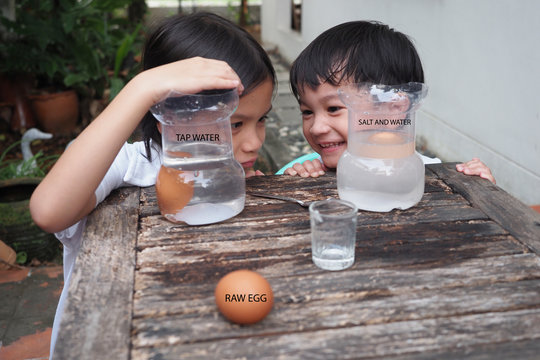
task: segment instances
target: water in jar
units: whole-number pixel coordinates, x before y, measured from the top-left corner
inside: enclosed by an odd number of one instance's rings
[[[337,184],[339,197],[352,202],[360,209],[371,211],[386,212],[396,209],[406,209],[413,206],[419,202],[423,195],[424,189],[424,176],[425,172],[424,165],[421,159],[415,152],[405,157],[385,159],[370,158],[353,156],[347,149],[339,160],[337,170]]]
[[[172,222],[184,222],[190,225],[199,225],[219,222],[235,216],[243,210],[245,199],[245,174],[243,168],[232,156],[230,147],[216,144],[204,143],[187,143],[168,148],[163,154],[163,164],[156,182],[156,190],[158,197],[158,202],[162,215]]]

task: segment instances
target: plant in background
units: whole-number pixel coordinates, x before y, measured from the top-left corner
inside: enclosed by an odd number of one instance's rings
[[[44,177],[48,171],[56,161],[60,155],[52,155],[46,156],[40,151],[27,160],[14,159],[6,160],[7,154],[15,147],[21,145],[21,139],[7,147],[0,156],[0,180],[29,177],[38,178]]]
[[[5,29],[5,40],[0,45],[0,73],[13,74],[31,74],[36,81],[38,88],[51,88],[60,89],[73,88],[83,95],[96,95],[99,99],[109,84],[108,69],[112,68],[119,48],[127,35],[132,35],[137,24],[132,24],[125,15],[128,7],[133,1],[128,0],[21,0],[16,2],[16,21],[0,16],[0,21]],[[134,46],[136,42],[134,38],[130,44]]]
[[[22,142],[16,141],[0,154],[0,237],[4,243],[16,252],[16,263],[24,264],[34,259],[41,261],[50,261],[59,253],[58,243],[53,235],[42,231],[33,221],[29,209],[29,201],[31,194],[44,176],[57,159],[59,155],[45,156],[41,151],[26,160],[12,159],[6,161],[6,156],[10,150]]]
[[[227,3],[228,12],[232,13],[235,21],[239,26],[244,27],[249,26],[250,18],[248,3],[248,0],[241,0],[239,5],[233,5],[233,2],[229,0]]]
[[[110,91],[109,100],[112,100],[120,91],[123,87],[134,75],[133,71],[129,70],[135,70],[135,66],[127,66],[128,70],[126,70],[126,63],[130,55],[133,59],[133,53],[132,49],[134,44],[137,40],[141,27],[140,23],[131,34],[127,34],[122,40],[116,52],[113,75],[110,79]]]

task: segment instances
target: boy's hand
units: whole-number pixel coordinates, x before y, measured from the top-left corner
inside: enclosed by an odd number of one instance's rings
[[[490,181],[494,184],[496,184],[496,181],[492,174],[490,169],[483,163],[477,158],[473,158],[472,160],[465,163],[457,164],[456,167],[457,171],[463,173],[467,175],[472,175],[479,176]]]
[[[316,178],[317,177],[325,174],[326,168],[319,159],[312,160],[314,161],[307,160],[301,164],[299,163],[294,164],[292,167],[288,168],[284,171],[284,174],[295,176],[297,175],[303,177],[312,177]]]
[[[247,170],[245,173],[245,177],[248,178],[254,176],[264,176],[265,174],[259,170],[255,170],[257,171],[250,169],[252,170]]]

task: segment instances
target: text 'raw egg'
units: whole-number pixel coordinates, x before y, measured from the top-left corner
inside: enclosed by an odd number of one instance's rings
[[[253,271],[247,270],[238,270],[227,274],[218,283],[215,290],[215,300],[219,310],[226,318],[233,322],[240,324],[253,324],[265,318],[271,310],[273,305],[273,292],[267,280],[259,274]]]

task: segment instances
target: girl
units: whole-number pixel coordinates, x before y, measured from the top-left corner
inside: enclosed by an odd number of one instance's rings
[[[287,164],[278,172],[294,176],[315,177],[319,176],[329,169],[335,169],[341,155],[347,147],[348,128],[347,109],[337,96],[337,88],[350,83],[366,82],[395,85],[411,82],[424,82],[424,75],[421,62],[414,46],[407,36],[390,28],[386,25],[377,22],[361,21],[354,21],[335,26],[321,34],[305,49],[293,63],[290,73],[290,78],[292,90],[299,103],[302,114],[304,135],[316,154],[308,154]],[[457,170],[468,175],[477,175],[496,183],[489,168],[475,157],[472,161],[456,166]],[[441,162],[439,160],[421,156],[425,164]]]
[[[171,90],[188,94],[198,93],[204,90],[237,88],[240,94],[239,106],[231,118],[234,157],[244,166],[247,176],[263,174],[252,169],[265,137],[265,117],[270,110],[275,81],[275,73],[269,57],[252,36],[231,22],[213,14],[205,13],[197,13],[186,16],[175,16],[165,20],[147,40],[143,54],[143,71],[131,80],[100,115],[74,140],[33,193],[30,203],[30,210],[35,223],[48,232],[53,232],[64,245],[64,287],[56,313],[51,342],[52,355],[71,271],[80,245],[86,217],[113,189],[126,185],[149,186],[154,184],[160,167],[161,138],[156,120],[149,112],[149,108],[166,97]],[[144,141],[129,144],[125,143],[140,122]]]

